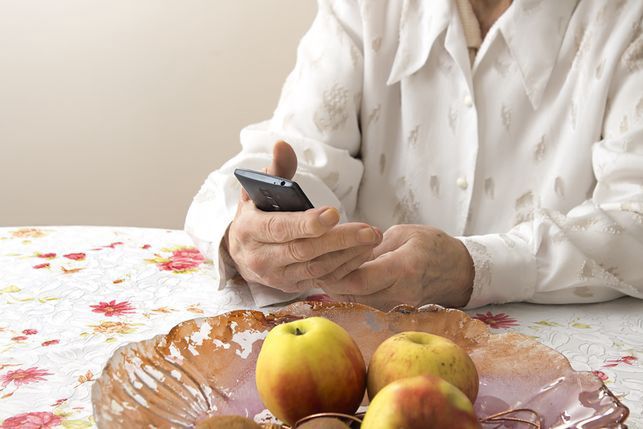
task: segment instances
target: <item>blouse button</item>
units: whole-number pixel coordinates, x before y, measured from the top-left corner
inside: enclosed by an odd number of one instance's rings
[[[467,180],[463,177],[459,177],[456,181],[457,186],[463,190],[466,190],[468,186],[468,184]]]
[[[471,96],[470,95],[466,95],[463,100],[465,106],[469,108],[473,106],[473,101]]]

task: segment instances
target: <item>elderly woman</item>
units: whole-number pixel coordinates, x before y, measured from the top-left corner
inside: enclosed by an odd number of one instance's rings
[[[191,205],[185,227],[202,251],[213,258],[223,282],[237,272],[247,281],[258,305],[275,304],[322,290],[336,299],[362,302],[385,309],[401,303],[414,304],[434,303],[457,307],[517,301],[544,303],[598,302],[626,295],[643,297],[643,4],[640,0],[319,0],[319,13],[299,46],[297,64],[285,83],[277,109],[271,120],[245,128],[241,134],[242,152],[210,175]],[[231,172],[238,166],[296,179],[317,207],[306,212],[288,213],[260,212],[240,189]]]

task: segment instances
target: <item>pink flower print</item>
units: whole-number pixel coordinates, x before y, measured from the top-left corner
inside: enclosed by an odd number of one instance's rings
[[[637,357],[628,355],[627,356],[623,356],[617,359],[613,359],[607,360],[603,367],[615,367],[619,365],[621,363],[632,366],[638,359]]]
[[[59,426],[62,422],[61,417],[57,416],[50,412],[31,412],[29,413],[22,413],[9,418],[3,421],[1,429],[47,429]]]
[[[134,312],[134,308],[126,301],[117,303],[113,300],[109,302],[101,302],[97,305],[91,305],[92,311],[96,313],[104,313],[107,317],[115,316],[119,316],[127,314],[131,314]]]
[[[62,404],[67,401],[67,398],[63,398],[56,400],[55,403],[50,405],[52,407],[57,407],[61,405]]]
[[[188,259],[192,260],[196,262],[203,262],[205,259],[198,249],[194,248],[184,248],[173,251],[172,258],[177,259]]]
[[[34,335],[38,333],[39,332],[35,329],[26,329],[21,332],[25,335]]]
[[[194,269],[199,266],[200,262],[196,262],[190,259],[176,259],[172,258],[164,262],[159,263],[158,266],[161,270],[167,271],[180,272],[186,272]]]
[[[185,273],[193,271],[199,267],[205,260],[204,256],[196,248],[190,247],[184,247],[173,251],[169,258],[165,258],[158,255],[153,259],[147,261],[154,262],[160,270],[167,271],[171,271],[177,273]]]
[[[604,372],[599,370],[592,371],[592,373],[598,377],[603,382],[608,380],[609,378]]]
[[[56,257],[56,253],[50,252],[48,253],[36,253],[36,257],[44,259],[53,259]]]
[[[90,250],[93,250],[98,251],[107,248],[115,249],[116,246],[125,244],[122,242],[114,242],[108,245],[99,247]]]
[[[493,329],[505,329],[510,327],[519,326],[517,320],[510,317],[504,313],[493,314],[490,312],[486,312],[485,314],[477,313],[474,319],[477,319],[483,322]]]
[[[56,339],[52,340],[50,340],[42,342],[41,345],[42,347],[46,347],[58,344],[60,343],[60,340]]]
[[[81,261],[85,260],[86,256],[86,254],[81,252],[77,253],[73,253],[65,254],[64,257],[72,260]]]
[[[625,363],[629,365],[634,365],[632,364],[638,360],[638,358],[637,357],[628,355],[621,358],[620,357],[621,362]]]
[[[48,263],[41,263],[43,264],[38,264],[33,266],[34,269],[38,269],[49,268],[50,266],[50,264]]]
[[[46,380],[45,376],[52,375],[45,370],[36,367],[32,367],[25,370],[19,369],[8,372],[0,377],[0,381],[3,388],[13,382],[16,387],[24,384],[28,384]]]
[[[183,248],[173,251],[169,259],[165,259],[157,260],[157,266],[162,270],[167,271],[171,271],[180,273],[192,271],[205,261],[205,259],[198,249],[194,248]]]

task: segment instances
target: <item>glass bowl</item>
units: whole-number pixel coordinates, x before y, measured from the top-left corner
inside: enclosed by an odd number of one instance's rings
[[[484,323],[470,318],[465,312],[433,305],[418,308],[400,306],[386,313],[357,303],[307,302],[295,303],[271,314],[252,310],[238,310],[215,316],[185,321],[172,328],[168,334],[126,345],[116,350],[92,388],[92,401],[96,423],[99,428],[191,428],[208,416],[233,414],[249,417],[263,423],[275,422],[260,400],[255,385],[254,368],[263,340],[271,328],[278,324],[306,317],[324,316],[344,327],[356,341],[367,363],[378,345],[391,335],[404,331],[422,331],[446,337],[463,347],[470,355],[479,373],[480,387],[474,409],[481,420],[509,410],[528,409],[538,414],[543,428],[625,428],[628,409],[617,400],[597,376],[589,372],[574,371],[565,356],[529,337],[515,332],[492,334]],[[498,428],[536,427],[515,422],[497,421],[491,427]]]

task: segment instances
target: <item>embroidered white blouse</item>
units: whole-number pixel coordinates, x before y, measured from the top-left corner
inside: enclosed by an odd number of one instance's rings
[[[296,179],[316,205],[330,204],[341,208],[347,219],[359,219],[384,229],[399,223],[431,224],[461,239],[475,260],[474,289],[468,307],[513,301],[548,303],[597,302],[628,295],[643,298],[643,0],[515,0],[486,35],[472,65],[459,15],[453,0],[319,0],[319,13],[299,46],[296,66],[286,81],[278,106],[271,120],[247,127],[241,133],[241,152],[207,178],[188,211],[185,228],[203,252],[220,265],[219,243],[235,212],[240,189],[232,173],[235,167],[260,169],[270,164],[272,145],[280,138],[294,146],[300,162]]]

